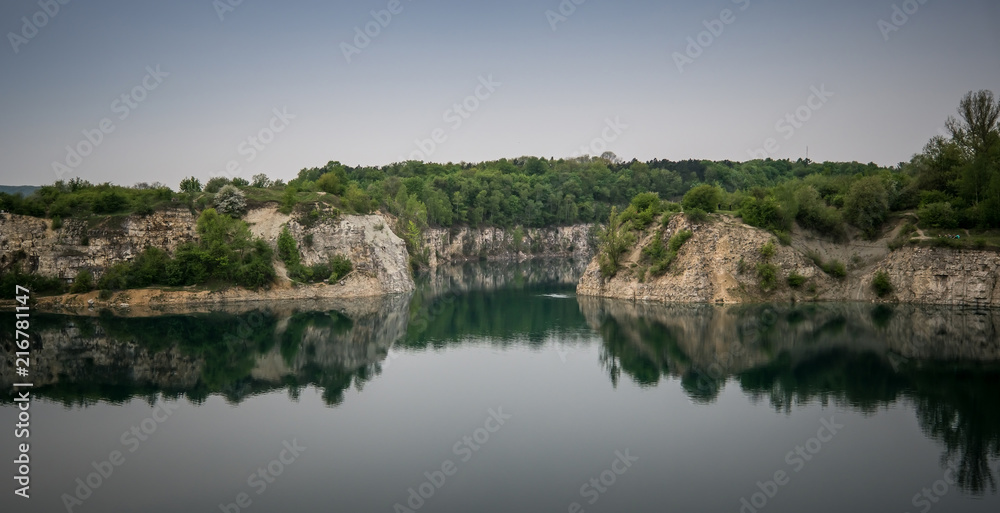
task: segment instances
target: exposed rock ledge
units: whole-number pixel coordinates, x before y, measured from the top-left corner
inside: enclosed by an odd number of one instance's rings
[[[214,291],[194,289],[152,289],[124,291],[105,301],[99,300],[97,293],[39,298],[39,308],[54,310],[78,310],[93,307],[130,308],[145,307],[156,308],[174,305],[222,304],[231,302],[370,297],[414,291],[414,283],[409,271],[409,257],[404,242],[387,228],[390,220],[380,215],[357,216],[347,215],[331,220],[323,220],[307,227],[270,206],[249,211],[245,217],[252,232],[274,246],[282,227],[287,224],[298,243],[305,264],[321,263],[335,254],[344,255],[352,261],[355,271],[337,283],[297,286],[288,281],[281,263],[277,262],[279,282],[267,290],[254,291],[236,288]],[[198,239],[194,229],[196,218],[185,208],[176,208],[146,216],[130,216],[108,219],[94,227],[88,227],[84,221],[70,219],[58,230],[51,229],[49,220],[6,214],[0,215],[0,266],[16,260],[27,266],[25,270],[70,281],[80,270],[86,269],[98,277],[112,264],[133,259],[147,246],[156,246],[171,252],[181,243]]]
[[[675,215],[665,230],[666,237],[689,228],[693,233],[665,274],[659,277],[646,276],[640,281],[642,249],[660,232],[656,225],[642,235],[634,248],[623,256],[623,263],[617,275],[609,279],[602,278],[596,258],[591,261],[577,287],[578,295],[649,301],[685,303],[738,303],[772,301],[875,301],[1000,307],[1000,253],[986,250],[957,250],[907,246],[894,252],[888,251],[885,242],[896,234],[894,229],[883,241],[853,243],[823,248],[796,232],[791,246],[775,245],[776,252],[768,261],[779,269],[778,285],[774,291],[761,290],[755,267],[765,260],[759,249],[775,237],[770,233],[747,225],[730,216],[719,215],[702,224],[690,223],[684,215]],[[837,258],[849,266],[847,277],[841,280],[831,278],[805,256],[805,251],[818,251],[824,259]],[[893,293],[879,299],[870,286],[877,271],[887,272],[894,289]],[[793,271],[808,280],[799,288],[790,288],[784,280]]]

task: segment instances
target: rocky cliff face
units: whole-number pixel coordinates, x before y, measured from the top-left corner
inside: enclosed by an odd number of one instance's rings
[[[113,264],[133,259],[148,246],[160,247],[172,253],[180,243],[197,241],[196,218],[187,208],[175,208],[144,216],[109,217],[91,226],[86,221],[70,219],[59,229],[53,231],[49,220],[6,214],[0,215],[0,266],[5,267],[16,261],[21,262],[25,270],[70,281],[82,269],[90,270],[98,277]],[[275,245],[282,226],[287,223],[301,250],[305,264],[319,263],[338,253],[350,258],[356,270],[338,287],[318,286],[294,288],[280,283],[272,293],[273,298],[370,296],[413,291],[413,282],[408,269],[408,255],[403,241],[386,228],[388,220],[379,215],[323,217],[306,226],[300,221],[279,213],[276,206],[250,210],[245,217],[253,233]],[[238,292],[229,291],[215,299],[230,300],[240,299]]]
[[[145,216],[123,216],[109,217],[90,225],[86,220],[67,219],[61,228],[53,231],[50,220],[0,213],[0,266],[6,266],[16,259],[27,264],[24,270],[38,273],[46,276],[72,280],[80,269],[87,269],[99,273],[115,263],[132,259],[147,246],[156,246],[171,252],[179,245],[196,239],[196,217],[187,209],[176,208]]]
[[[664,231],[663,240],[682,230],[691,230],[694,234],[679,251],[676,259],[662,277],[643,275],[642,248],[660,236],[658,227],[650,228],[631,251],[624,256],[621,270],[611,279],[602,278],[596,258],[591,262],[578,285],[578,294],[583,295],[645,301],[692,303],[737,303],[771,301],[878,301],[962,305],[1000,306],[1000,253],[989,251],[936,249],[908,246],[890,253],[884,241],[831,248],[851,257],[846,278],[836,279],[826,275],[805,253],[819,251],[816,245],[797,235],[790,246],[781,246],[775,241],[775,254],[769,258],[761,255],[761,248],[775,237],[770,233],[744,224],[739,220],[726,215],[715,216],[705,223],[691,223],[682,215],[676,215]],[[770,290],[763,290],[756,266],[765,263],[778,267],[777,286]],[[887,273],[895,291],[880,299],[871,287],[873,277],[879,270]],[[800,287],[792,288],[785,281],[793,272],[806,279]]]
[[[582,224],[573,226],[546,228],[508,229],[488,227],[482,228],[431,229],[424,234],[424,242],[429,251],[429,263],[432,268],[441,265],[482,259],[493,260],[508,259],[519,260],[542,257],[549,258],[570,258],[587,261],[594,255],[593,224]]]
[[[766,259],[761,253],[761,248],[774,239],[772,234],[745,225],[732,217],[723,216],[704,223],[690,223],[684,215],[675,215],[662,233],[657,226],[651,227],[625,256],[619,272],[610,279],[603,278],[596,258],[591,262],[580,281],[577,291],[579,295],[620,298],[634,300],[691,303],[736,303],[767,299],[781,301],[796,298],[806,299],[808,287],[804,287],[802,292],[790,290],[786,287],[770,292],[763,291],[758,282],[755,266],[766,261],[780,268],[786,274],[794,272],[805,277],[816,287],[827,287],[831,279],[797,250],[774,243],[775,255]],[[657,241],[659,236],[663,242],[683,230],[689,230],[694,234],[680,249],[676,259],[662,276],[642,275],[643,259],[642,248]]]

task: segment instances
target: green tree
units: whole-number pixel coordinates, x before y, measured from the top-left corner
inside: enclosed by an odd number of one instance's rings
[[[76,294],[89,292],[94,288],[94,282],[93,275],[86,269],[78,271],[70,289],[70,292]]]
[[[290,268],[300,264],[300,254],[295,240],[286,224],[282,229],[277,240],[278,257]]]
[[[625,251],[635,244],[636,237],[622,220],[617,208],[613,206],[609,219],[608,224],[601,234],[600,239],[599,264],[603,276],[608,277],[614,276],[617,272],[620,264],[620,258]]]
[[[721,190],[717,187],[712,185],[704,184],[693,188],[685,194],[682,200],[682,205],[685,211],[692,209],[699,209],[709,213],[715,213],[722,198]]]
[[[201,191],[201,182],[196,178],[192,176],[184,179],[180,182],[180,191],[187,193],[196,193]]]
[[[851,187],[846,198],[844,207],[847,220],[862,231],[867,237],[874,238],[889,214],[889,204],[888,193],[881,179],[875,175],[858,179]]]

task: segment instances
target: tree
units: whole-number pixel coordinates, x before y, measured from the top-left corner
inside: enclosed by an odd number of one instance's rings
[[[204,192],[213,194],[218,192],[223,187],[229,184],[230,182],[227,178],[223,177],[214,177],[209,179],[204,186]]]
[[[290,268],[300,264],[300,254],[298,250],[297,243],[286,225],[282,230],[277,240],[278,257]]]
[[[321,176],[316,182],[316,186],[321,190],[330,194],[341,195],[344,193],[345,187],[337,173],[328,173]]]
[[[261,173],[262,174],[255,174],[252,178],[251,186],[255,188],[267,188],[274,184],[265,174]]]
[[[867,237],[874,238],[888,215],[889,209],[888,193],[881,179],[875,175],[858,179],[851,187],[845,200],[844,208],[846,217],[849,222],[863,231]]]
[[[721,192],[718,187],[712,185],[704,184],[693,188],[685,194],[682,200],[682,205],[685,211],[692,209],[699,209],[709,213],[715,213],[722,198]]]
[[[76,276],[70,289],[70,292],[75,294],[88,292],[93,289],[94,283],[93,276],[89,271],[84,269],[79,271]]]
[[[969,92],[962,99],[958,110],[961,120],[950,116],[946,125],[956,142],[970,153],[973,158],[985,155],[993,145],[998,143],[998,122],[1000,122],[1000,99],[995,99],[992,91],[986,90],[981,90],[976,92]]]
[[[242,215],[246,208],[246,202],[244,193],[239,189],[232,185],[225,185],[218,193],[215,198],[215,206],[217,211],[226,214],[236,217]]]
[[[635,244],[635,237],[622,220],[616,207],[612,207],[607,227],[601,234],[600,239],[601,243],[599,255],[599,264],[602,275],[606,277],[614,276],[619,269],[621,255],[630,247]]]
[[[201,191],[201,182],[196,178],[192,176],[184,179],[180,182],[180,191],[188,193],[196,193]]]

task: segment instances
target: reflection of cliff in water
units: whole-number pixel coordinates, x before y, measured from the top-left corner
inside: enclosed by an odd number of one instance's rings
[[[448,343],[475,337],[488,337],[493,343],[501,345],[524,341],[533,346],[540,346],[555,332],[565,341],[586,328],[586,324],[572,295],[572,291],[587,265],[586,261],[538,259],[523,262],[503,261],[484,263],[479,262],[438,268],[417,278],[417,289],[410,304],[410,323],[404,343],[407,347],[443,346]]]
[[[100,400],[120,403],[134,397],[185,396],[198,403],[213,394],[221,394],[234,403],[255,394],[287,387],[294,398],[301,387],[313,385],[323,389],[324,399],[330,404],[339,404],[344,390],[353,385],[359,387],[380,372],[379,362],[384,359],[391,345],[405,335],[407,295],[384,298],[283,305],[269,309],[138,318],[103,315],[95,317],[73,317],[53,315],[34,315],[32,378],[35,394],[69,404],[90,404]],[[12,355],[0,369],[0,385],[9,390],[15,379]],[[13,340],[0,338],[4,348],[13,347]]]
[[[768,400],[776,410],[790,412],[793,405],[816,401],[872,413],[885,406],[905,400],[913,403],[919,424],[926,435],[945,446],[941,465],[954,464],[959,485],[971,493],[997,492],[997,482],[989,462],[1000,457],[1000,411],[997,407],[1000,379],[1000,311],[926,306],[876,306],[863,304],[753,305],[736,306],[637,304],[620,301],[580,297],[579,302],[589,324],[605,338],[601,357],[615,384],[623,371],[640,385],[653,386],[664,376],[678,377],[690,399],[703,403],[713,402],[730,377],[754,400]]]

